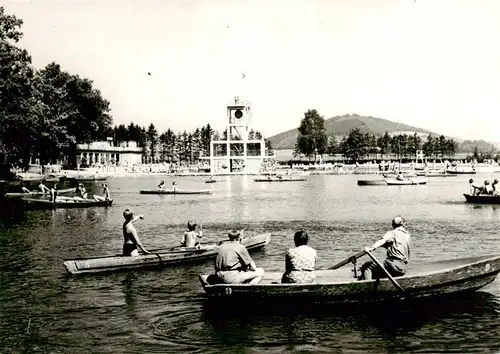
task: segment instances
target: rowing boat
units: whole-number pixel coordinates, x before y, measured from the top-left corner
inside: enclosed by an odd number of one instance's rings
[[[358,186],[365,186],[382,185],[386,185],[388,184],[384,181],[386,180],[358,180],[357,183]]]
[[[100,207],[107,207],[112,205],[113,200],[98,201],[94,199],[80,199],[68,198],[60,197],[62,198],[57,198],[55,202],[49,200],[32,198],[22,198],[24,208],[31,210],[49,209],[64,208],[77,208]]]
[[[288,182],[305,181],[308,179],[304,178],[296,178],[290,177],[292,178],[257,178],[253,180],[256,182]]]
[[[206,180],[205,183],[216,183],[216,180]]]
[[[253,300],[263,300],[283,302],[293,300],[289,303],[298,304],[309,301],[325,303],[358,303],[423,298],[434,296],[475,291],[494,281],[500,270],[500,255],[486,255],[459,259],[436,261],[419,265],[410,265],[406,275],[394,278],[403,289],[398,289],[389,279],[369,280],[358,280],[352,277],[351,269],[342,268],[334,270],[320,270],[315,272],[316,280],[314,284],[280,284],[282,273],[265,273],[260,283],[255,285],[245,284],[208,284],[209,275],[200,275],[199,278],[203,288],[209,298],[222,300],[226,302],[230,300],[242,301],[248,303]]]
[[[204,244],[201,249],[180,247],[176,247],[164,250],[157,253],[135,256],[112,256],[73,260],[68,260],[64,262],[64,266],[69,273],[74,274],[90,273],[107,272],[128,269],[132,269],[148,267],[160,267],[170,265],[183,264],[213,258],[218,254],[219,248],[219,243]],[[249,251],[263,248],[270,242],[271,234],[266,233],[250,237],[243,238],[241,242]]]
[[[479,195],[463,194],[465,198],[468,203],[487,204],[500,204],[500,195],[487,195],[485,194]]]
[[[427,180],[424,178],[419,177],[421,178],[414,178],[399,180],[395,178],[391,179],[388,178],[384,179],[384,180],[388,186],[401,185],[417,185],[426,184]]]
[[[167,189],[163,189],[161,190],[142,190],[141,189],[140,194],[211,194],[213,190],[207,189],[198,190],[182,189],[173,190]]]
[[[476,171],[474,170],[459,170],[450,169],[446,170],[446,173],[451,174],[476,174]]]
[[[7,197],[16,197],[35,196],[43,196],[41,195],[49,196],[51,192],[31,191],[29,192],[19,192],[5,193],[6,198]],[[68,193],[75,192],[75,188],[69,188],[65,189],[61,189],[57,190],[58,195],[59,194],[64,194]]]

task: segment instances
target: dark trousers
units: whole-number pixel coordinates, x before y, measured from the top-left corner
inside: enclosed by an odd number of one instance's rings
[[[387,277],[386,273],[373,261],[365,262],[361,267],[361,274],[360,279],[363,280],[376,279],[383,278]],[[384,267],[391,276],[396,277],[401,276],[405,274],[407,269],[407,265],[402,261],[398,259],[385,259],[383,263]]]

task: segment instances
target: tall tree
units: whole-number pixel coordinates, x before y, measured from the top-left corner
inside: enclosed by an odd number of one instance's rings
[[[305,114],[298,129],[299,133],[297,139],[297,151],[309,157],[313,155],[316,159],[316,153],[321,155],[325,153],[327,149],[327,139],[326,130],[324,125],[325,119],[314,109],[312,110],[308,110]]]
[[[147,130],[146,135],[149,147],[149,153],[150,151],[149,157],[151,162],[154,163],[156,158],[156,147],[158,143],[158,132],[156,128],[153,123],[150,123],[150,124]]]
[[[343,140],[342,147],[341,149],[344,156],[349,159],[353,161],[357,161],[367,155],[369,142],[364,134],[362,134],[359,128],[356,128],[351,130],[349,134],[345,140]]]

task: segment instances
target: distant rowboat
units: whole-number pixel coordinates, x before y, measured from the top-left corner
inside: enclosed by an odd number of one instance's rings
[[[449,169],[445,171],[449,174],[476,174],[476,171],[474,170],[459,170]]]
[[[388,186],[403,185],[422,185],[427,183],[427,180],[423,178],[411,178],[400,180],[399,180],[395,178],[393,179],[385,179],[385,181]]]
[[[49,196],[50,194],[49,192],[33,191],[29,192],[20,192],[6,193],[5,196],[10,197],[16,197],[35,196],[40,196],[44,195]],[[68,188],[66,189],[58,189],[56,193],[61,194],[70,193],[75,191],[75,188]]]
[[[165,189],[161,189],[163,190],[142,190],[141,189],[140,194],[171,194],[169,195],[177,194],[181,195],[194,194],[211,194],[213,190],[207,189],[197,190],[183,189],[171,190]]]
[[[67,271],[72,274],[92,273],[116,271],[127,269],[131,269],[153,267],[160,267],[169,265],[182,264],[213,258],[218,254],[219,248],[219,244],[204,244],[201,249],[180,247],[176,247],[148,254],[136,256],[115,256],[99,257],[84,259],[68,260],[63,263]],[[249,251],[260,249],[264,247],[270,242],[271,234],[267,233],[249,237],[243,238],[241,242]]]
[[[288,178],[257,178],[253,180],[256,182],[289,182],[304,181],[308,180],[306,178],[302,178],[300,177],[296,178],[290,177],[286,177]]]
[[[386,185],[388,184],[384,181],[386,180],[358,180],[357,183],[358,186],[367,186],[382,185]]]
[[[96,207],[100,206],[103,207],[107,207],[112,205],[113,200],[109,200],[97,201],[93,199],[77,199],[61,197],[62,198],[57,198],[55,202],[44,199],[26,198],[22,198],[23,204],[25,209],[34,210],[48,209],[65,208],[81,208]]]
[[[489,195],[483,194],[479,195],[463,194],[465,198],[468,203],[487,204],[500,204],[500,195]]]

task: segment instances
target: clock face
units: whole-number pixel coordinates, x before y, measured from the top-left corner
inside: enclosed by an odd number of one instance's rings
[[[236,110],[235,112],[235,116],[236,118],[240,118],[244,115],[243,114],[241,110]]]

